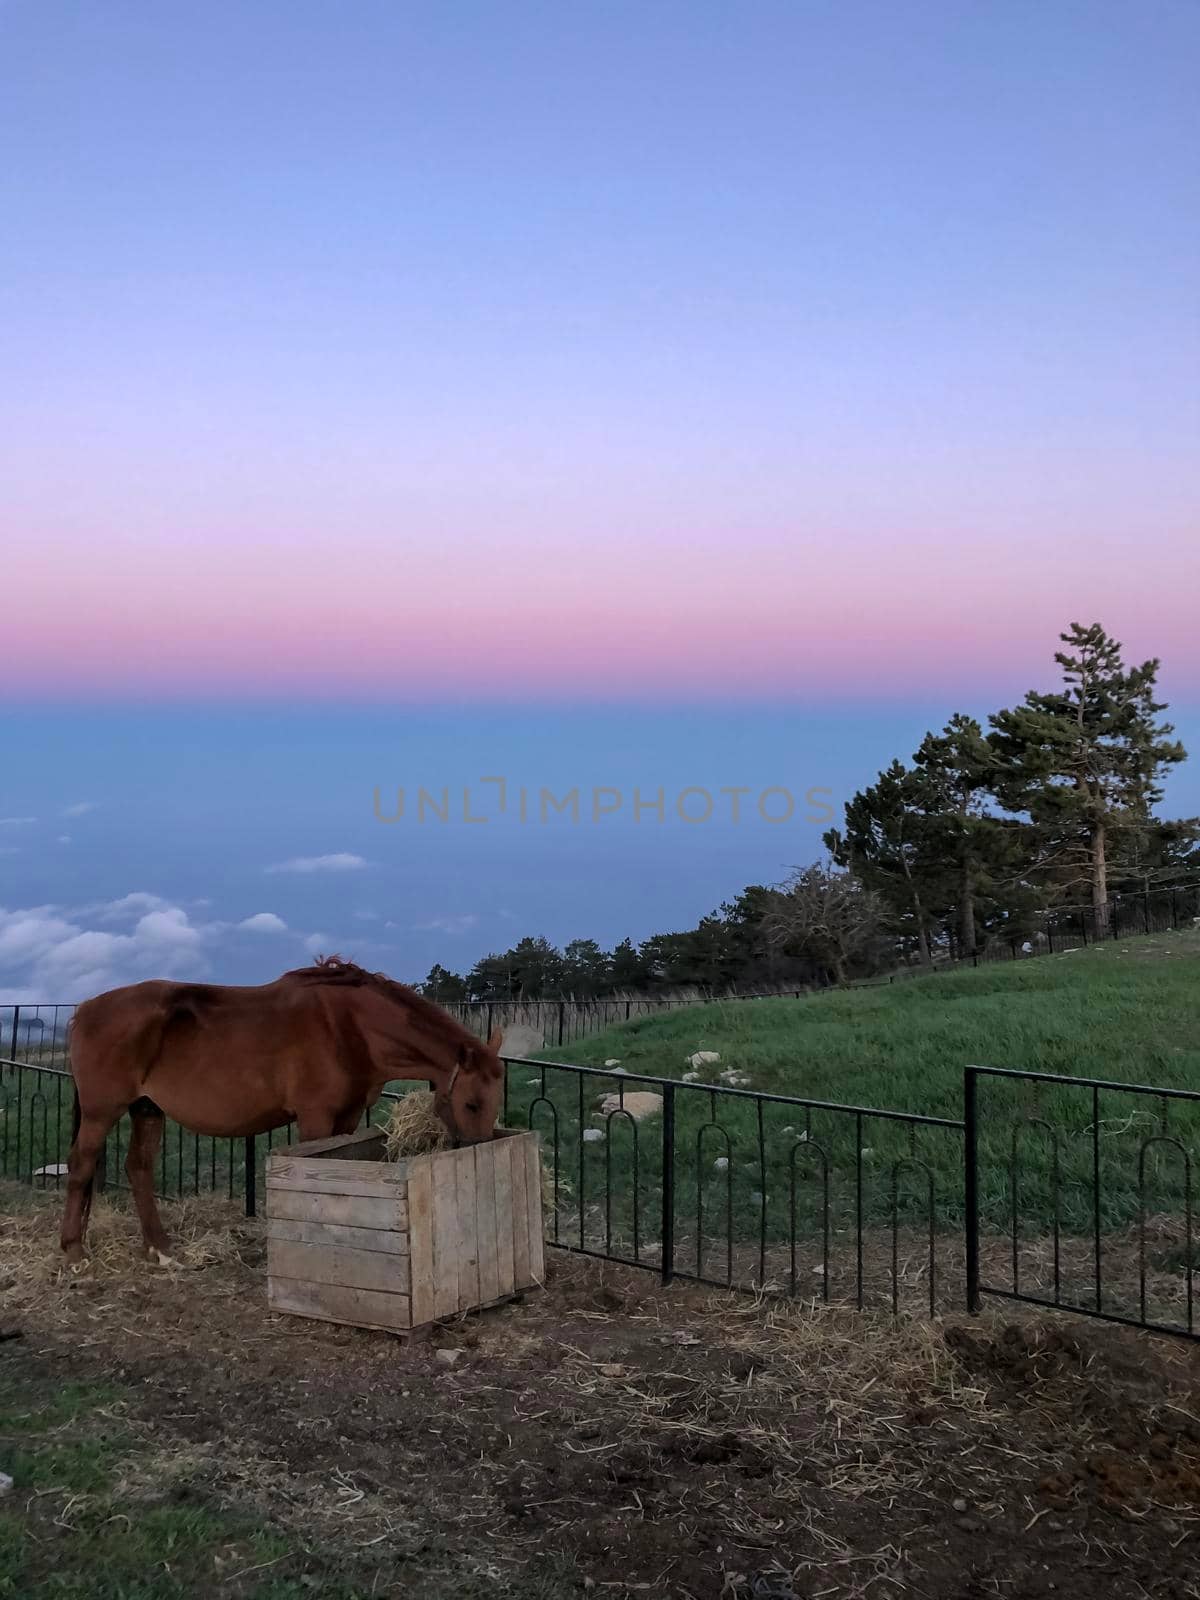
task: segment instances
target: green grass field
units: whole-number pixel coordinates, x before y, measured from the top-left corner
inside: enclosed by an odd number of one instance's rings
[[[608,1225],[628,1239],[633,1212],[632,1129],[612,1122],[605,1138],[580,1144],[580,1125],[606,1128],[594,1109],[602,1093],[644,1088],[638,1075],[682,1079],[694,1051],[719,1051],[720,1063],[701,1070],[708,1085],[734,1069],[754,1091],[953,1119],[962,1117],[962,1068],[974,1064],[1200,1090],[1200,932],[1146,937],[1052,957],[807,998],[717,1003],[634,1021],[573,1045],[568,1060],[597,1067],[616,1057],[627,1074],[584,1081],[546,1069],[544,1091],[558,1115],[558,1168],[576,1220],[585,1212],[584,1242],[600,1244]],[[794,1193],[797,1232],[814,1227],[826,1163],[838,1225],[852,1224],[858,1202],[856,1148],[862,1150],[863,1214],[868,1222],[888,1221],[894,1212],[902,1223],[923,1224],[932,1182],[937,1225],[954,1226],[963,1215],[961,1133],[783,1105],[762,1106],[752,1099],[712,1094],[700,1083],[678,1090],[676,1155],[679,1225],[686,1234],[723,1233],[729,1208],[738,1239],[787,1239]],[[1064,1232],[1086,1233],[1092,1225],[1092,1100],[1089,1091],[984,1080],[979,1093],[983,1225],[1002,1231],[1010,1217],[1013,1128],[1018,1130],[1018,1208],[1024,1229],[1048,1229],[1057,1203]],[[1149,1215],[1181,1212],[1185,1203],[1184,1161],[1176,1148],[1160,1142],[1146,1150],[1144,1189],[1137,1169],[1144,1139],[1164,1132],[1193,1149],[1200,1106],[1104,1091],[1099,1104],[1103,1225],[1111,1229],[1136,1221],[1143,1203]],[[658,1240],[662,1163],[658,1124],[639,1130],[638,1219],[642,1239]],[[554,1131],[539,1072],[514,1066],[510,1074],[510,1121]],[[1056,1131],[1059,1180],[1055,1186],[1053,1145],[1042,1121]]]

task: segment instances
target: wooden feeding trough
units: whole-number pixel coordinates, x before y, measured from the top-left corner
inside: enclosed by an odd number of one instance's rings
[[[444,1317],[489,1306],[544,1281],[544,1256],[539,1135],[502,1129],[487,1143],[387,1161],[384,1131],[368,1127],[353,1134],[296,1144],[269,1155],[266,1167],[268,1234],[268,1303],[274,1310],[353,1325],[407,1332]]]

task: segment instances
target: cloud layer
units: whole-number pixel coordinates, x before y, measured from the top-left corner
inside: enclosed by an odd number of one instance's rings
[[[149,978],[203,979],[211,975],[210,958],[216,946],[241,932],[255,936],[289,934],[286,922],[272,911],[259,912],[235,924],[215,919],[198,918],[189,909],[139,890],[115,900],[71,908],[48,905],[12,910],[0,909],[0,1000],[19,1003],[75,1001],[116,986]]]

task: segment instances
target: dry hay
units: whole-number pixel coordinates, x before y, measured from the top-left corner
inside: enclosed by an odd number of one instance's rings
[[[435,1095],[426,1091],[413,1091],[394,1101],[385,1127],[387,1159],[394,1161],[449,1149],[453,1144],[448,1131],[434,1109]],[[554,1174],[543,1162],[542,1169],[542,1191],[544,1208],[550,1212],[555,1209]],[[560,1196],[567,1186],[560,1177]]]
[[[403,1095],[393,1102],[385,1128],[387,1157],[393,1161],[448,1149],[451,1143],[449,1132],[435,1110],[435,1095],[427,1091],[415,1091]]]
[[[239,1208],[208,1198],[161,1204],[163,1219],[172,1243],[169,1266],[149,1265],[142,1252],[140,1228],[133,1212],[97,1196],[88,1225],[85,1261],[74,1267],[66,1264],[59,1248],[57,1216],[38,1206],[7,1214],[0,1242],[0,1302],[8,1312],[23,1308],[77,1280],[110,1282],[115,1286],[133,1279],[144,1279],[148,1271],[175,1274],[239,1260],[247,1241],[247,1224]]]

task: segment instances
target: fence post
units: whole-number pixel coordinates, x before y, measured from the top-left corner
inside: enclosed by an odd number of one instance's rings
[[[16,1061],[16,1047],[20,1009],[20,1005],[14,1005],[10,1041],[10,1046],[9,1055],[11,1060]]]
[[[1176,887],[1172,887],[1171,892],[1171,904],[1172,928],[1177,930],[1179,926],[1177,895]]]
[[[671,1284],[674,1275],[675,1191],[675,1083],[671,1082],[664,1086],[664,1097],[662,1121],[662,1163],[661,1282]]]
[[[1146,934],[1151,933],[1150,908],[1149,903],[1150,897],[1148,892],[1143,895],[1144,928]]]
[[[557,1042],[560,1047],[564,1044],[565,1015],[565,1001],[561,1000],[558,1003],[558,1019]]]
[[[963,1098],[964,1149],[965,1241],[966,1290],[967,1310],[973,1316],[979,1312],[979,1217],[977,1123],[977,1077],[975,1068],[967,1065],[964,1069]]]
[[[493,1031],[493,1003],[489,1001],[487,1005],[486,1018],[485,1039],[490,1039]]]
[[[250,1217],[256,1216],[256,1136],[250,1135],[245,1137],[245,1178],[244,1182],[245,1204],[245,1216]]]

